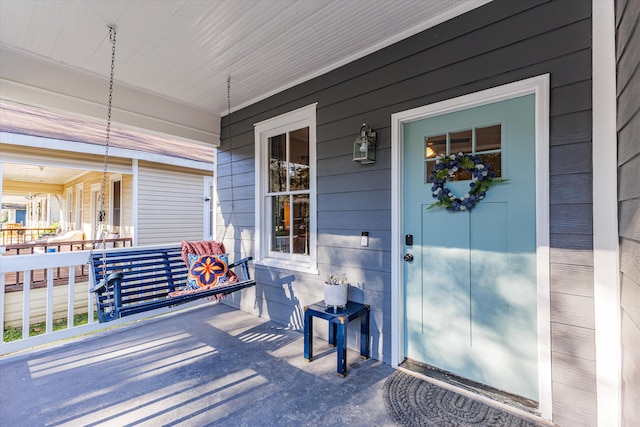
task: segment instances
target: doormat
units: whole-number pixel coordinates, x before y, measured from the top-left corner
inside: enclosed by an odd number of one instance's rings
[[[547,423],[538,423],[490,406],[480,401],[441,387],[429,382],[397,370],[386,379],[383,390],[383,395],[386,409],[392,418],[402,426],[411,427],[506,427],[548,427]]]

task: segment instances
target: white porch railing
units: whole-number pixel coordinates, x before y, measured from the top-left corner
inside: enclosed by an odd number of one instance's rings
[[[22,338],[16,341],[4,342],[4,336],[0,345],[0,356],[29,348],[123,324],[154,315],[170,312],[200,304],[198,301],[178,307],[154,310],[153,313],[142,313],[115,320],[105,324],[101,324],[94,320],[95,306],[94,294],[88,291],[94,286],[91,278],[86,291],[81,297],[85,301],[76,301],[76,267],[85,265],[85,269],[91,269],[87,264],[89,251],[66,252],[7,256],[0,254],[0,326],[3,332],[5,328],[5,311],[6,307],[5,278],[8,273],[22,272],[24,279],[22,295]],[[46,269],[45,332],[29,338],[30,325],[34,309],[31,294],[35,291],[31,289],[32,271]],[[59,267],[68,267],[69,273],[66,285],[57,280],[56,288],[60,286],[66,288],[67,292],[66,304],[67,308],[67,328],[53,332],[54,310],[54,270]],[[88,324],[74,326],[75,305],[82,303],[88,307]]]

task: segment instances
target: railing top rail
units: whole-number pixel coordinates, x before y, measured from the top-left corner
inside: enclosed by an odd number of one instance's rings
[[[26,254],[18,256],[0,256],[0,273],[10,273],[20,271],[33,270],[35,265],[36,269],[62,267],[86,264],[89,257],[89,250],[83,250],[79,251],[74,251],[34,254]]]
[[[0,274],[29,270],[33,270],[35,265],[40,269],[45,268],[66,267],[72,265],[88,264],[90,251],[86,250],[33,254],[22,254],[19,256],[14,256],[0,255]],[[170,246],[180,246],[180,242],[175,242],[166,244],[158,245],[141,246],[122,248],[107,248],[106,252],[115,251],[134,251],[142,249],[164,248]]]
[[[101,244],[103,242],[103,238],[98,240],[84,240],[64,241],[46,242],[44,241],[40,242],[36,242],[16,244],[9,244],[5,245],[7,250],[20,249],[27,249],[35,247],[59,247],[73,245],[79,246],[82,245]],[[132,242],[132,237],[122,237],[120,238],[116,238],[104,239],[104,241],[108,243],[127,242]]]
[[[26,227],[18,226],[20,227],[15,227],[11,226],[13,227],[4,227],[0,228],[0,232],[5,231],[14,231],[18,230],[31,231],[42,231],[57,230],[57,227]]]

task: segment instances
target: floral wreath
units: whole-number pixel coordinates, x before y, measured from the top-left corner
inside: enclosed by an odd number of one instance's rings
[[[441,155],[436,158],[435,166],[431,173],[430,182],[433,182],[432,191],[433,197],[438,199],[438,201],[430,205],[428,209],[439,207],[444,207],[449,211],[471,211],[476,204],[485,197],[486,193],[491,186],[508,181],[505,179],[497,178],[490,163],[483,163],[480,157],[476,155],[466,154],[461,153],[448,155]],[[472,172],[472,182],[469,184],[470,188],[469,192],[460,197],[456,196],[449,188],[445,187],[448,180],[459,170],[464,170]]]

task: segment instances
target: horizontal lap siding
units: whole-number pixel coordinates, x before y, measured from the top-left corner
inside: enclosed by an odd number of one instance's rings
[[[390,361],[391,221],[391,205],[391,144],[390,115],[397,112],[546,73],[551,75],[550,159],[551,265],[553,364],[554,388],[562,388],[565,393],[554,393],[554,408],[562,408],[562,415],[554,411],[568,425],[592,425],[595,418],[595,367],[593,351],[582,351],[593,345],[593,296],[591,116],[591,3],[579,0],[517,2],[497,0],[464,15],[248,107],[231,114],[231,130],[224,117],[222,135],[232,134],[234,170],[239,185],[235,190],[236,207],[241,206],[242,236],[253,237],[254,186],[250,178],[254,170],[253,124],[317,101],[318,260],[320,276],[256,267],[258,312],[287,324],[300,308],[322,298],[321,282],[328,272],[345,272],[356,286],[353,296],[371,305],[376,320],[372,329],[374,357]],[[361,165],[351,161],[353,142],[360,125],[365,122],[378,132],[375,165]],[[230,196],[228,138],[223,138],[219,160],[221,204],[224,217],[228,214]],[[360,247],[360,231],[369,231],[369,247]],[[579,405],[572,403],[575,398],[587,399]],[[282,277],[289,277],[289,282],[282,284]]]
[[[618,73],[617,89],[618,97],[618,129],[619,199],[619,214],[621,277],[621,302],[622,378],[622,409],[623,425],[640,425],[640,411],[637,406],[640,401],[640,163],[640,28],[638,22],[640,15],[640,2],[633,0],[616,0],[617,53]]]
[[[203,212],[204,178],[206,172],[202,172],[164,168],[160,165],[141,162],[138,171],[139,196],[138,201],[138,245],[145,245],[175,243],[184,240],[202,240],[203,234]]]
[[[253,126],[242,129],[242,134],[232,135],[231,142],[233,149],[231,156],[233,163],[230,162],[229,151],[220,150],[217,157],[217,181],[216,185],[218,201],[216,239],[223,242],[227,251],[232,254],[231,259],[237,259],[252,254],[254,250],[255,200],[254,186],[255,182],[255,172],[253,130]],[[234,302],[241,299],[236,294],[226,298],[228,302]],[[249,294],[255,290],[242,290],[241,295]],[[234,203],[234,210],[230,208],[232,199]],[[233,131],[240,130],[235,125]],[[228,127],[223,134],[228,135]],[[228,148],[229,137],[225,141]]]

